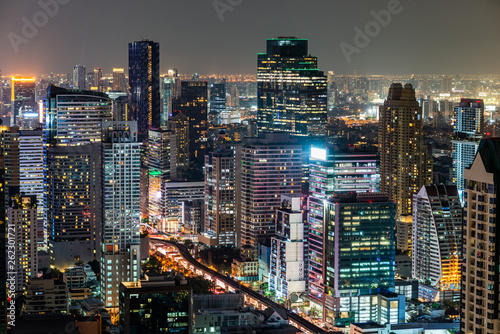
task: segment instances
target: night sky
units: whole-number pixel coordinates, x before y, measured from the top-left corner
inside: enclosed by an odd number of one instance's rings
[[[349,74],[356,70],[358,74],[430,74],[500,74],[500,0],[400,0],[397,14],[393,14],[386,26],[375,32],[369,43],[352,54],[350,64],[339,46],[344,42],[354,47],[355,26],[365,30],[365,25],[374,19],[369,12],[385,10],[394,0],[212,0],[56,0],[65,3],[53,17],[38,15],[42,8],[37,0],[0,0],[0,70],[5,74],[69,73],[75,64],[87,65],[87,69],[102,67],[104,73],[110,73],[113,67],[128,67],[128,42],[145,38],[160,42],[161,73],[174,66],[182,73],[233,73],[256,74],[257,52],[265,52],[265,39],[278,36],[295,36],[309,39],[309,52],[318,57],[320,70],[333,70],[339,74]],[[30,24],[34,22],[34,14],[41,27],[27,38],[22,34],[23,16]],[[24,39],[16,54],[9,37],[18,36]],[[232,10],[218,13],[213,3],[229,5]]]

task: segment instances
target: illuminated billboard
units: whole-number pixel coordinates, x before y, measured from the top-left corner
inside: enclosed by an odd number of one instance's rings
[[[311,147],[311,152],[310,156],[311,158],[323,161],[327,161],[327,150],[313,147]]]

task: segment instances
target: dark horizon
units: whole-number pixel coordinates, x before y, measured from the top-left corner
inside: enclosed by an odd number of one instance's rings
[[[255,74],[257,70],[257,54],[266,50],[266,39],[281,36],[292,36],[309,39],[309,54],[318,57],[319,69],[325,72],[333,71],[337,74],[380,74],[399,75],[422,74],[500,74],[500,66],[496,58],[500,51],[500,20],[500,3],[494,0],[468,1],[417,1],[405,0],[332,2],[327,0],[304,2],[294,0],[269,3],[265,0],[233,1],[231,6],[227,0],[203,1],[151,1],[146,4],[131,0],[100,2],[98,7],[82,2],[66,0],[44,0],[39,1],[3,1],[0,5],[0,69],[3,74],[25,74],[70,73],[74,65],[81,64],[90,69],[101,67],[104,73],[111,73],[113,67],[128,68],[128,43],[144,38],[160,43],[160,72],[165,73],[168,68],[178,67],[180,73],[221,74]],[[39,3],[51,4],[44,9]]]

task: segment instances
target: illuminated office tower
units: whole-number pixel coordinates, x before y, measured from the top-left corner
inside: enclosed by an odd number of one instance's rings
[[[388,97],[380,108],[379,133],[380,175],[380,191],[388,194],[390,200],[396,201],[396,216],[398,220],[403,216],[411,215],[413,194],[417,193],[423,185],[432,183],[428,178],[426,154],[423,141],[422,110],[415,97],[415,92],[411,84],[407,84],[403,87],[400,83],[393,83],[389,90]]]
[[[303,198],[299,195],[291,196],[287,196],[281,195],[281,206],[276,212],[275,220],[276,224],[276,236],[271,238],[271,257],[269,275],[269,287],[270,291],[276,291],[276,296],[278,299],[283,298],[288,301],[292,294],[300,294],[306,291],[306,285],[307,275],[305,245],[306,240],[305,217],[305,211],[302,205]]]
[[[236,225],[236,214],[235,191],[236,187],[235,172],[235,162],[234,151],[229,148],[224,148],[217,152],[212,152],[205,156],[205,189],[204,193],[205,197],[205,212],[204,231],[199,237],[199,241],[211,246],[236,245],[236,236],[235,231]]]
[[[250,248],[255,258],[259,243],[269,243],[270,239],[275,233],[274,211],[280,207],[281,195],[301,194],[302,188],[302,145],[298,144],[296,139],[292,139],[288,133],[261,133],[258,138],[245,138],[242,145],[236,147],[236,178],[237,224],[238,247]]]
[[[325,210],[326,203],[334,194],[357,192],[377,192],[379,187],[379,179],[377,157],[374,152],[363,152],[349,151],[344,147],[330,146],[326,147],[311,147],[309,162],[309,168],[308,227],[310,232],[308,241],[309,271],[309,292],[311,296],[319,301],[324,289],[323,256],[324,252]]]
[[[104,87],[102,84],[102,76],[103,76],[102,72],[102,68],[94,68],[94,86],[99,92],[103,92],[104,91]]]
[[[140,220],[140,142],[138,141],[137,122],[103,122],[102,133],[102,195],[101,262],[101,299],[105,304],[106,308],[113,313],[118,313],[119,293],[119,284],[124,281],[137,281],[140,277],[140,238],[139,234]]]
[[[28,118],[32,114],[36,112],[38,116],[38,106],[35,99],[35,87],[36,85],[35,78],[31,77],[12,77],[11,94],[11,101],[12,109],[11,113],[10,126],[21,126],[21,121],[23,117]]]
[[[83,90],[87,88],[86,81],[86,70],[85,66],[79,65],[77,65],[73,67],[73,88]]]
[[[44,183],[44,152],[43,135],[42,130],[21,130],[19,138],[19,189],[21,194],[26,195],[32,195],[36,196],[36,206],[38,214],[37,219],[37,242],[39,250],[47,250],[47,229],[44,225],[44,207],[43,203]]]
[[[395,257],[394,230],[395,222],[394,217],[395,205],[385,194],[375,193],[351,193],[347,194],[337,194],[326,203],[325,212],[324,266],[322,281],[324,289],[313,301],[320,301],[323,308],[323,316],[326,321],[334,320],[335,326],[347,322],[355,322],[373,320],[379,316],[371,309],[373,305],[372,298],[376,298],[377,294],[394,289]],[[404,296],[399,297],[395,295],[396,304],[383,322],[394,323],[404,321]],[[363,302],[368,305],[363,307]]]
[[[327,120],[327,79],[323,72],[318,70],[317,57],[310,56],[308,52],[308,40],[291,37],[280,37],[267,40],[267,52],[258,54],[258,120],[259,130],[284,131],[301,136],[324,134]]]
[[[75,261],[87,262],[99,258],[99,234],[101,182],[101,127],[103,121],[111,120],[112,102],[104,93],[65,89],[51,85],[48,89],[45,103],[46,127],[44,136],[46,148],[46,172],[44,176],[46,217],[48,232],[49,252],[53,264],[58,268],[63,269],[73,266]]]
[[[172,131],[159,129],[157,130],[149,130],[148,139],[148,143],[146,153],[146,160],[148,172],[148,212],[150,224],[156,227],[162,220],[165,216],[164,207],[165,198],[166,194],[165,189],[165,184],[171,180],[172,168],[175,164],[175,159],[172,159],[171,151],[173,146],[175,146],[175,137]],[[175,174],[175,166],[173,174]]]
[[[498,269],[500,265],[499,247],[500,215],[496,213],[497,209],[497,194],[500,187],[500,138],[488,138],[480,141],[478,152],[471,166],[464,169],[465,185],[463,196],[464,201],[463,238],[463,257],[461,288],[461,333],[470,334],[487,334],[500,332],[500,286]]]
[[[452,121],[454,130],[452,142],[452,150],[453,166],[452,173],[453,184],[457,185],[459,193],[462,193],[464,186],[464,169],[469,167],[474,160],[479,144],[484,132],[484,104],[482,100],[461,99],[459,105],[454,108],[453,117]]]
[[[37,276],[38,270],[37,243],[32,241],[37,240],[37,201],[36,196],[17,195],[11,197],[9,201],[8,214],[8,223],[12,230],[9,228],[8,238],[9,244],[15,245],[14,251],[15,255],[14,262],[14,268],[9,268],[9,272],[15,272],[15,291],[21,291],[25,290],[28,284],[29,280]]]
[[[456,186],[431,185],[423,187],[414,197],[413,204],[413,228],[412,273],[414,278],[438,291],[437,300],[459,301],[462,258],[462,209]]]
[[[146,138],[149,128],[153,127],[157,129],[160,125],[160,101],[159,52],[159,43],[147,40],[143,40],[129,43],[129,78],[131,119],[138,122],[139,140]]]
[[[113,68],[113,91],[122,92],[127,92],[127,88],[125,74],[125,69],[123,68]]]
[[[176,96],[177,88],[177,80],[178,75],[176,69],[169,69],[167,76],[162,77],[161,86],[162,112],[161,117],[161,126],[164,127],[168,126],[168,122],[171,115],[172,103],[172,99]]]
[[[221,114],[225,111],[226,107],[226,98],[225,81],[217,82],[211,85],[210,94],[210,110],[208,118],[209,118],[209,123],[214,124],[221,124],[220,118]]]
[[[190,159],[199,163],[203,163],[204,156],[206,152],[206,134],[208,129],[207,118],[208,107],[207,94],[207,81],[182,81],[180,84],[180,91],[178,91],[178,97],[174,98],[172,104],[172,115],[174,117],[181,113],[187,116],[189,120],[189,143]]]
[[[177,175],[172,175],[178,179],[183,178],[183,173],[189,169],[190,165],[189,134],[190,130],[189,119],[185,114],[181,113],[175,116],[170,119],[170,129],[175,132],[176,142],[176,148],[175,152]]]

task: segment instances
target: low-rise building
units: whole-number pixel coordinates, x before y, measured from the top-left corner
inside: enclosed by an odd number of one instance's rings
[[[42,278],[38,279],[31,279],[25,294],[25,301],[22,312],[24,314],[35,314],[56,313],[67,314],[69,311],[69,306],[68,289],[65,282],[51,278]]]

